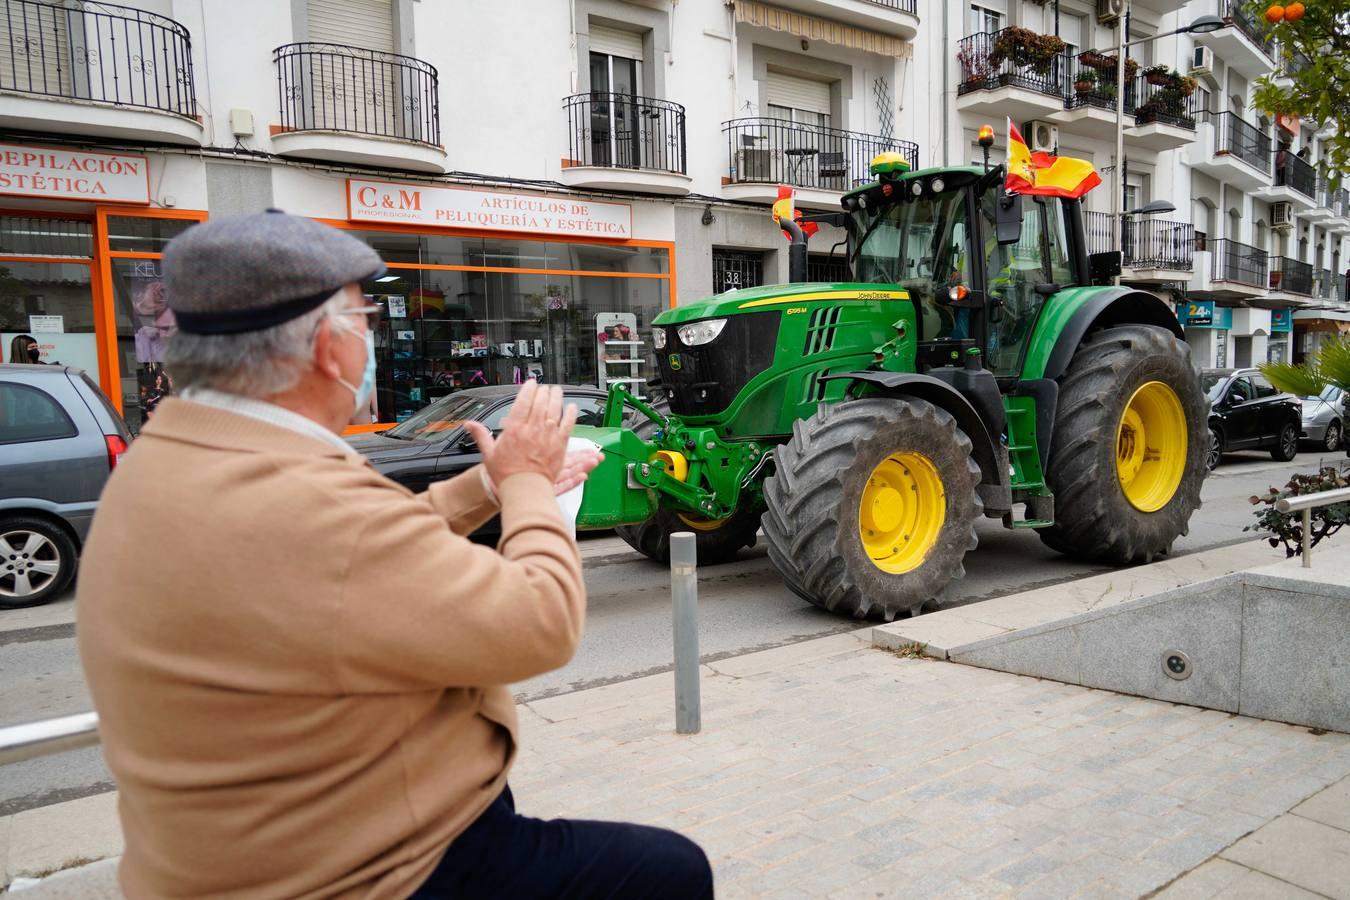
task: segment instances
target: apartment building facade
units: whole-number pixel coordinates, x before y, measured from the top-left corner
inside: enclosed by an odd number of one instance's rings
[[[786,280],[785,241],[766,213],[780,183],[796,185],[799,206],[835,210],[842,192],[868,179],[867,164],[877,152],[901,153],[914,167],[976,161],[975,129],[1011,115],[1037,147],[1094,160],[1109,185],[1124,180],[1126,211],[1166,197],[1176,213],[1125,217],[1126,280],[1180,301],[1212,304],[1210,322],[1188,315],[1188,332],[1208,362],[1237,362],[1241,337],[1253,361],[1270,355],[1280,309],[1334,332],[1336,289],[1323,270],[1339,272],[1348,225],[1342,194],[1317,181],[1302,194],[1318,151],[1316,127],[1304,122],[1283,157],[1273,124],[1248,120],[1270,138],[1268,172],[1228,171],[1266,151],[1234,122],[1248,104],[1256,57],[1228,64],[1235,26],[1207,37],[1214,59],[1205,89],[1179,98],[1176,82],[1144,75],[1156,63],[1191,74],[1198,40],[1185,35],[1132,47],[1125,160],[1116,166],[1114,87],[1104,75],[1117,21],[1090,3],[1004,0],[518,0],[466,4],[439,0],[140,0],[121,5],[69,0],[0,0],[0,336],[33,331],[49,359],[86,366],[135,426],[162,386],[162,344],[174,325],[164,303],[158,259],[167,240],[204,218],[276,207],[343,227],[382,253],[390,273],[364,288],[386,311],[377,341],[379,418],[392,422],[461,387],[541,378],[576,383],[636,382],[655,372],[645,326],[663,308],[717,291]],[[1127,14],[1132,40],[1173,30],[1201,5],[1139,0]],[[837,229],[825,228],[813,239],[812,280],[846,278]],[[1093,250],[1112,244],[1107,190],[1089,196]],[[1026,50],[1027,35],[1060,35],[1061,51]],[[1271,218],[1283,201],[1297,224],[1286,233]],[[1266,254],[1262,271],[1252,269],[1238,244]]]

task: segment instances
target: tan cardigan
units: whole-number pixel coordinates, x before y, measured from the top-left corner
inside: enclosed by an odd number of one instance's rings
[[[503,532],[497,551],[462,538],[496,512],[476,469],[415,496],[335,446],[261,421],[182,400],[168,399],[122,461],[104,492],[83,559],[78,592],[78,633],[81,656],[100,719],[104,753],[118,784],[126,848],[119,874],[128,897],[404,897],[422,883],[446,847],[500,794],[516,751],[516,716],[507,684],[561,666],[572,656],[581,634],[585,601],[579,558],[544,475],[516,475],[499,486]]]

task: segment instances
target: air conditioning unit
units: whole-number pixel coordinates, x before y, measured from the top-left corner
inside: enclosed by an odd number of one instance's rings
[[[1294,216],[1291,202],[1273,202],[1271,206],[1272,228],[1279,230],[1291,230],[1294,224]]]
[[[773,168],[772,164],[774,150],[760,148],[747,148],[736,151],[736,171],[733,181],[760,181],[773,180]]]
[[[1199,75],[1210,74],[1214,67],[1214,52],[1212,48],[1204,46],[1195,46],[1193,50],[1193,56],[1190,75]]]
[[[1058,127],[1052,123],[1041,120],[1033,120],[1026,123],[1026,127],[1022,135],[1028,140],[1030,152],[1036,152],[1041,151],[1052,154],[1056,152],[1058,145]]]
[[[1124,14],[1127,0],[1098,0],[1097,11],[1097,19],[1100,24],[1109,25],[1118,22]]]

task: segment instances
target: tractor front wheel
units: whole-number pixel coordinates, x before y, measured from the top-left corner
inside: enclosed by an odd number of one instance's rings
[[[972,444],[947,412],[927,402],[909,399],[868,398],[820,406],[813,416],[795,423],[791,439],[775,452],[776,473],[766,480],[763,525],[770,558],[793,593],[826,609],[860,618],[875,614],[890,620],[903,611],[916,615],[926,603],[936,600],[950,581],[963,576],[963,556],[977,544],[974,525],[983,508],[976,492],[981,473],[971,456]]]
[[[1191,363],[1188,347],[1163,327],[1130,325],[1105,329],[1090,337],[1077,351],[1062,383],[1046,478],[1055,496],[1056,523],[1038,533],[1052,549],[1082,558],[1114,564],[1146,562],[1169,551],[1175,538],[1186,533],[1191,515],[1200,505],[1200,489],[1216,447],[1208,426],[1208,402]]]

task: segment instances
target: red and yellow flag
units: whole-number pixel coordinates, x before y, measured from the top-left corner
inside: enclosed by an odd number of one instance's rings
[[[802,213],[795,208],[795,188],[781,184],[778,188],[778,200],[772,205],[771,214],[774,222],[781,225],[781,220],[786,219],[799,222],[803,232],[808,238],[817,232],[819,226],[813,222],[801,223]]]
[[[1006,190],[1013,193],[1078,199],[1102,182],[1091,163],[1085,160],[1068,157],[1056,157],[1044,152],[1031,153],[1021,135],[1009,117],[1008,122],[1008,151],[1005,186]]]

